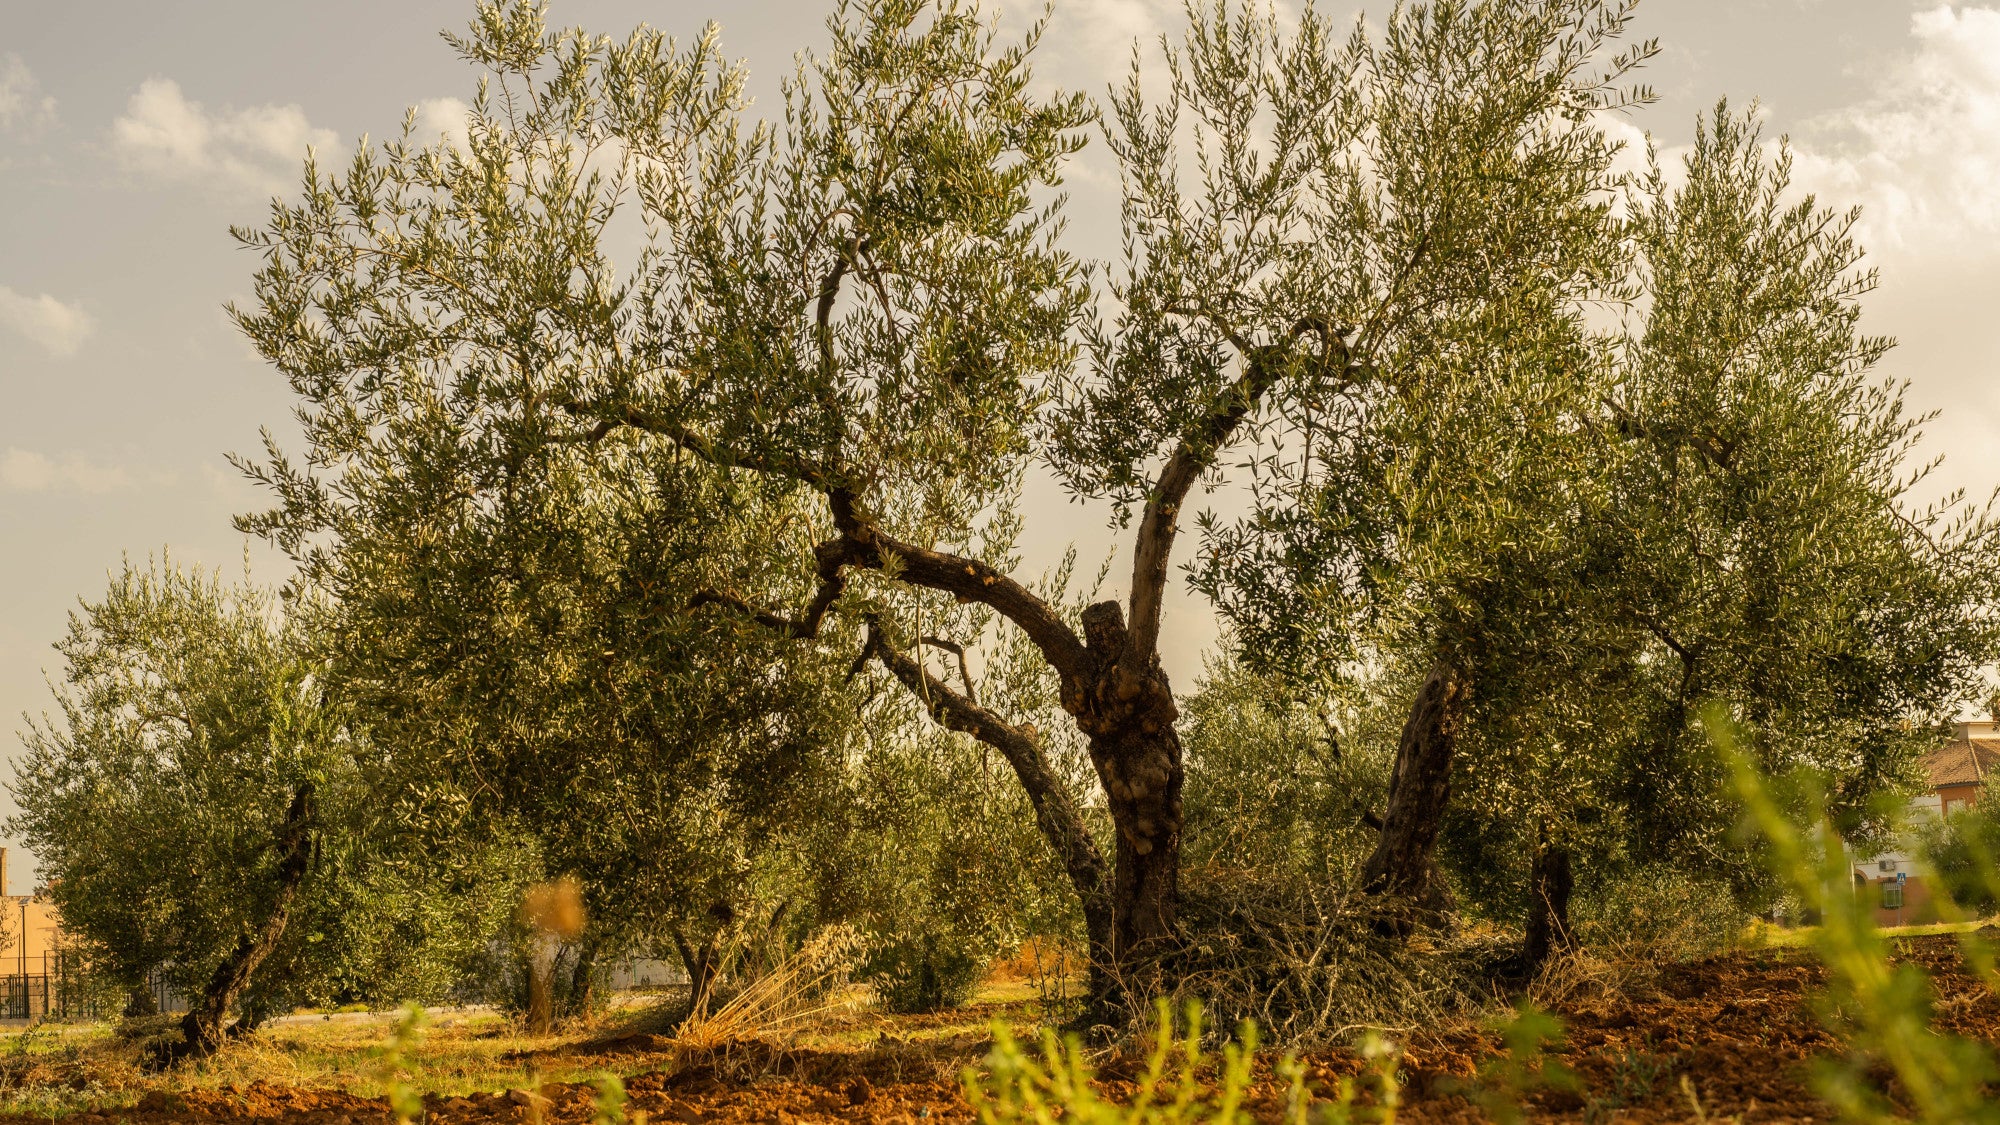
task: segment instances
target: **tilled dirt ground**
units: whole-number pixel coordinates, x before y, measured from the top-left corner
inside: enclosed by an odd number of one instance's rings
[[[1669,969],[1644,986],[1556,1005],[1567,1029],[1559,1055],[1584,1081],[1581,1092],[1536,1092],[1525,1108],[1535,1121],[1652,1123],[1736,1119],[1753,1123],[1828,1121],[1831,1112],[1808,1091],[1809,1060],[1840,1049],[1820,1027],[1811,1004],[1823,976],[1809,957],[1795,951],[1745,952]],[[881,1122],[937,1125],[973,1120],[956,1075],[991,1048],[983,1035],[924,1036],[925,1021],[911,1020],[906,1035],[891,1033],[857,1049],[792,1049],[752,1040],[694,1059],[676,1058],[665,1041],[641,1034],[577,1049],[601,1056],[604,1068],[627,1073],[628,1110],[643,1110],[651,1122]],[[389,1118],[387,1103],[332,1090],[297,1089],[260,1083],[235,1089],[148,1094],[134,1107],[85,1113],[69,1119],[82,1125],[123,1121],[144,1125],[250,1120],[326,1125],[373,1125]],[[1402,1061],[1402,1122],[1479,1122],[1487,1119],[1462,1093],[1482,1063],[1502,1050],[1497,1033],[1465,1027],[1415,1031]],[[485,1092],[429,1099],[429,1120],[448,1124],[590,1121],[597,1094],[586,1085],[547,1085],[536,1091]],[[1939,1025],[1959,1033],[2000,1040],[2000,1001],[1960,968],[1953,938],[1909,938],[1902,951],[1934,974]],[[1354,1053],[1330,1050],[1304,1058],[1310,1083],[1324,1090],[1363,1069]],[[1251,1109],[1263,1120],[1279,1120],[1286,1090],[1266,1069],[1252,1094]],[[1108,1093],[1127,1093],[1132,1066],[1113,1059],[1102,1068]]]

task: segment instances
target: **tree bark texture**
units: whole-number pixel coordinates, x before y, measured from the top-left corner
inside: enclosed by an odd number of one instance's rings
[[[277,873],[278,887],[271,913],[255,932],[244,933],[213,974],[203,992],[181,1021],[181,1040],[156,1047],[151,1060],[156,1068],[171,1067],[186,1059],[209,1056],[224,1042],[224,1019],[240,999],[259,966],[277,946],[284,933],[293,899],[311,866],[313,845],[313,785],[307,782],[296,789],[276,844],[280,857]]]
[[[1538,848],[1531,867],[1529,911],[1523,947],[1523,958],[1529,975],[1537,971],[1556,953],[1574,948],[1575,940],[1569,922],[1569,908],[1574,886],[1570,854],[1563,848],[1545,845]]]
[[[1398,900],[1419,908],[1433,897],[1435,849],[1449,797],[1452,759],[1460,718],[1469,689],[1447,661],[1437,661],[1420,685],[1403,728],[1388,790],[1387,806],[1377,845],[1362,869],[1362,888],[1368,893]]]
[[[1126,965],[1133,955],[1165,941],[1175,933],[1179,892],[1179,854],[1184,820],[1182,798],[1184,771],[1182,748],[1174,725],[1178,712],[1167,677],[1156,659],[1149,659],[1135,673],[1126,659],[1129,639],[1119,604],[1108,600],[1088,607],[1082,614],[1088,655],[1087,674],[1065,686],[1062,701],[1088,739],[1089,751],[1117,833],[1107,953],[1113,965]]]

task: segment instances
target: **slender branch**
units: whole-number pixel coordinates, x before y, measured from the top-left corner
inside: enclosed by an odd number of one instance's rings
[[[985,604],[1023,629],[1066,684],[1077,682],[1086,672],[1084,645],[1054,607],[1011,578],[979,560],[923,548],[892,537],[861,513],[851,491],[834,487],[827,493],[840,536],[815,547],[819,586],[805,613],[794,619],[760,607],[729,591],[706,590],[693,595],[688,608],[719,604],[794,639],[816,638],[830,609],[845,590],[847,567],[894,571],[893,577],[908,584],[951,593],[960,601]]]
[[[1224,444],[1283,374],[1291,345],[1308,332],[1319,336],[1327,361],[1338,363],[1344,371],[1353,365],[1344,340],[1348,330],[1335,328],[1319,318],[1304,318],[1294,324],[1282,345],[1258,346],[1235,332],[1225,333],[1246,359],[1245,373],[1214,400],[1198,429],[1183,438],[1161,472],[1149,496],[1135,544],[1127,640],[1121,664],[1132,672],[1144,669],[1156,653],[1166,579],[1181,506],[1196,480],[1213,465]]]
[[[965,695],[968,701],[978,705],[977,693],[970,671],[964,646],[948,639],[927,635],[919,638],[919,644],[933,647],[952,654],[956,657],[959,671],[965,687]]]
[[[818,295],[815,319],[817,341],[823,375],[830,378],[835,366],[832,343],[831,317],[843,279],[851,266],[858,249],[867,244],[865,239],[855,236],[849,238],[836,255],[834,266],[822,281]]]
[[[750,618],[766,627],[801,640],[809,640],[817,637],[826,616],[845,589],[847,580],[844,569],[848,562],[848,542],[843,538],[823,542],[815,548],[819,586],[805,613],[799,618],[793,619],[756,607],[738,595],[726,591],[702,590],[690,599],[688,607],[691,611],[706,605],[722,605]]]
[[[725,447],[694,428],[628,405],[593,404],[568,401],[560,404],[565,413],[594,422],[589,430],[553,436],[547,439],[551,444],[596,443],[618,428],[631,428],[665,438],[684,450],[706,462],[721,468],[743,469],[796,480],[822,490],[831,487],[830,475],[821,467],[809,461],[784,454],[751,455]]]
[[[1684,665],[1692,665],[1694,657],[1690,649],[1675,638],[1665,626],[1646,613],[1634,613],[1635,619],[1680,658]]]
[[[915,659],[898,649],[889,639],[876,618],[868,619],[868,636],[861,660],[872,656],[928,708],[935,721],[946,728],[968,734],[999,751],[1013,769],[1033,805],[1039,827],[1058,854],[1082,902],[1087,917],[1100,911],[1109,920],[1109,883],[1105,861],[1068,790],[1055,773],[1032,727],[1012,725],[936,678]]]
[[[1646,422],[1633,414],[1623,405],[1610,398],[1600,400],[1616,417],[1618,430],[1625,435],[1672,442],[1677,439],[1699,453],[1716,468],[1725,472],[1733,472],[1735,444],[1726,440],[1706,437],[1687,427],[1666,427]]]

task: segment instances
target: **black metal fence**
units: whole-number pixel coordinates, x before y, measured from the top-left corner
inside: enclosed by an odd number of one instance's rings
[[[162,1014],[186,1012],[190,1006],[188,999],[169,984],[163,971],[156,969],[147,975],[145,987],[151,996],[155,1012]]]
[[[62,949],[23,962],[18,959],[0,961],[0,969],[15,969],[13,973],[0,973],[0,1021],[49,1020],[60,1022],[80,1022],[115,1019],[132,1003],[132,993],[109,986],[87,972],[80,960]],[[187,1001],[167,983],[162,974],[156,972],[149,975],[144,989],[151,994],[155,1010],[164,1013],[186,1011]]]

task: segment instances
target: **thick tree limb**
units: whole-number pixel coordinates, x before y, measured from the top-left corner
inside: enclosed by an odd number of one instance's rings
[[[1021,628],[1063,680],[1072,683],[1086,672],[1085,645],[1053,606],[1007,575],[976,559],[937,551],[902,541],[881,530],[860,508],[851,491],[833,488],[827,495],[836,526],[851,546],[850,563],[880,571],[896,561],[898,579],[910,584],[951,593],[961,601],[984,604]]]
[[[707,591],[695,596],[690,607],[711,604],[725,605],[781,632],[804,640],[816,636],[827,611],[845,588],[841,568],[851,566],[883,571],[895,563],[900,581],[950,593],[961,601],[984,604],[1022,629],[1063,679],[1073,682],[1085,672],[1085,646],[1055,608],[1014,579],[979,560],[918,546],[890,535],[863,512],[853,491],[835,483],[823,469],[803,460],[744,457],[725,450],[696,431],[629,407],[604,415],[587,405],[570,403],[563,408],[578,416],[598,418],[596,426],[577,440],[596,440],[621,425],[664,437],[711,464],[783,476],[819,488],[826,496],[840,537],[816,547],[820,587],[806,614],[796,620],[759,608],[728,592]]]

